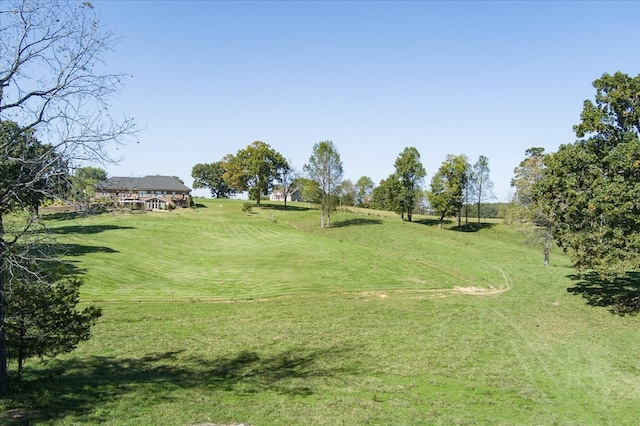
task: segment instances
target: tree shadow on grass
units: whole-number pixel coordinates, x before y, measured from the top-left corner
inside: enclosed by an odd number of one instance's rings
[[[51,228],[48,229],[48,233],[65,235],[70,234],[85,234],[87,235],[96,234],[107,231],[117,230],[121,230],[136,229],[133,227],[128,226],[108,225],[69,225],[71,226],[66,226]]]
[[[622,316],[627,315],[637,315],[640,310],[640,272],[628,272],[624,276],[609,280],[601,278],[597,273],[592,272],[583,276],[571,275],[569,277],[574,280],[578,281],[576,285],[567,289],[568,292],[578,295],[582,295],[586,299],[588,304],[594,306],[607,308],[611,313]]]
[[[420,218],[413,221],[416,223],[429,226],[435,226],[439,225],[440,221],[438,219],[426,218]],[[443,220],[443,225],[448,224],[452,223],[451,222],[450,220]]]
[[[8,397],[5,402],[6,414],[0,414],[0,425],[36,424],[56,418],[70,416],[85,419],[89,424],[109,420],[98,418],[95,409],[126,398],[129,392],[153,396],[156,401],[167,403],[183,396],[174,394],[174,389],[196,389],[205,392],[231,392],[241,395],[252,395],[264,392],[273,392],[284,395],[303,396],[313,395],[314,378],[331,377],[340,374],[356,374],[356,370],[326,367],[335,360],[345,356],[346,349],[320,349],[316,350],[297,348],[273,354],[263,354],[253,351],[242,351],[232,356],[210,360],[183,356],[183,352],[168,352],[151,354],[142,358],[120,358],[95,356],[84,359],[56,360],[50,362],[45,369],[27,369],[22,380],[12,380]]]
[[[335,228],[351,226],[368,225],[379,225],[383,224],[383,220],[381,219],[364,218],[360,217],[353,217],[355,218],[344,219],[336,221],[331,223],[331,228]]]
[[[490,223],[480,223],[474,222],[476,223],[468,223],[464,225],[457,226],[450,228],[452,231],[463,232],[477,232],[483,229],[488,229],[494,226],[494,224]]]
[[[60,243],[53,245],[52,251],[57,255],[62,256],[79,256],[92,253],[118,253],[118,251],[109,247],[103,246],[94,246],[75,244],[71,244],[67,243],[65,244]]]
[[[261,203],[261,204],[260,208],[265,209],[277,210],[286,211],[307,211],[312,209],[309,207],[305,207],[297,205],[293,205],[289,204],[285,207],[284,204]]]

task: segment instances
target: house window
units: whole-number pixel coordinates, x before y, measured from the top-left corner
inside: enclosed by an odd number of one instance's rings
[[[138,191],[139,196],[141,197],[145,197],[147,196],[147,192],[145,191]]]

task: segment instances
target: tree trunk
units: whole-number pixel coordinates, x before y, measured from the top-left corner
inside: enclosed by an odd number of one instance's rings
[[[480,186],[478,194],[477,213],[477,219],[478,223],[480,223],[481,213],[480,213],[482,194],[482,189]]]
[[[468,223],[468,219],[469,213],[468,214],[469,206],[468,202],[465,202],[465,225],[469,224]]]
[[[551,233],[549,227],[546,227],[545,230],[544,252],[544,264],[545,266],[549,266],[550,251],[551,241]]]
[[[24,359],[25,355],[25,349],[23,343],[26,337],[26,331],[24,327],[24,321],[22,324],[23,326],[19,332],[20,336],[20,342],[17,346],[17,362],[18,368],[17,372],[18,376],[22,375]]]
[[[4,278],[5,260],[4,262],[6,248],[4,238],[4,228],[2,214],[0,214],[0,394],[6,394],[8,387],[7,354],[5,320],[4,309],[5,305],[4,294]]]

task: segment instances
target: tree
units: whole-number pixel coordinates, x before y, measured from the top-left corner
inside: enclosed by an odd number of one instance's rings
[[[511,186],[515,188],[510,215],[512,220],[516,218],[526,223],[530,223],[534,225],[534,241],[542,239],[544,250],[544,262],[545,266],[549,266],[551,244],[552,240],[550,219],[543,204],[534,198],[534,188],[544,180],[545,176],[545,166],[544,161],[545,157],[544,148],[538,147],[534,147],[526,150],[526,158],[514,170],[514,177],[511,181]]]
[[[461,226],[461,211],[464,204],[464,189],[467,184],[468,173],[467,173],[469,165],[465,155],[453,155],[449,154],[437,172],[432,179],[430,189],[428,196],[431,207],[436,213],[440,215],[439,226],[442,227],[443,218],[448,216],[457,215],[458,219],[458,226]]]
[[[372,197],[372,203],[375,208],[383,210],[392,211],[401,215],[404,211],[404,207],[401,202],[402,198],[400,195],[403,190],[403,188],[398,177],[394,174],[392,174],[386,179],[381,180],[378,186],[373,190]]]
[[[94,197],[95,186],[99,183],[107,179],[107,174],[105,170],[99,167],[85,166],[87,167],[82,167],[76,170],[71,180],[76,200],[86,200]]]
[[[343,205],[354,206],[356,202],[356,188],[352,181],[348,179],[344,179],[337,188],[337,194],[339,198],[339,205]]]
[[[282,167],[279,174],[277,178],[278,188],[281,192],[284,198],[284,203],[285,209],[287,204],[287,198],[292,197],[295,192],[299,190],[301,186],[299,173],[291,166],[291,161],[287,161],[285,166]]]
[[[7,390],[6,343],[4,320],[5,291],[12,285],[11,280],[4,282],[8,262],[14,261],[6,249],[25,235],[33,223],[33,219],[26,219],[21,229],[14,229],[10,242],[5,239],[4,216],[12,211],[24,209],[36,210],[40,199],[64,196],[69,169],[80,163],[99,161],[111,161],[106,149],[110,142],[122,143],[125,137],[136,134],[135,123],[128,117],[116,118],[110,114],[110,102],[122,87],[128,75],[110,72],[104,63],[104,54],[114,49],[116,38],[99,21],[90,3],[82,3],[59,1],[7,1],[0,2],[0,116],[2,120],[2,132],[0,136],[0,160],[4,163],[0,169],[0,301],[0,393]],[[7,156],[7,152],[17,151],[20,155]],[[45,143],[33,142],[36,136]],[[30,252],[22,252],[27,258]],[[25,258],[15,257],[17,262]]]
[[[340,183],[343,175],[343,168],[339,153],[336,147],[332,141],[322,141],[317,143],[313,147],[312,154],[309,159],[308,163],[304,165],[304,170],[310,179],[317,183],[321,202],[321,228],[330,227],[331,197]]]
[[[303,177],[298,178],[298,183],[300,187],[302,192],[302,196],[305,201],[310,202],[315,204],[319,204],[322,202],[321,197],[321,192],[319,188],[318,183],[313,180]]]
[[[477,220],[480,224],[481,212],[481,204],[483,200],[493,198],[493,183],[490,179],[489,159],[485,156],[481,155],[471,169],[470,181],[470,185],[477,204]]]
[[[376,187],[372,190],[371,199],[371,206],[375,209],[386,210],[386,192],[383,186],[384,182],[385,184],[385,179],[382,179]]]
[[[273,149],[267,144],[261,141],[255,141],[244,149],[239,150],[236,155],[229,154],[223,159],[223,163],[226,170],[223,176],[229,187],[233,188],[238,191],[248,191],[250,199],[256,199],[256,206],[260,206],[261,195],[268,195],[273,185],[274,180],[278,178],[281,174],[282,170],[289,166],[282,155]]]
[[[595,104],[589,100],[584,101],[580,124],[573,127],[578,140],[574,143],[560,146],[557,152],[545,157],[545,177],[534,189],[534,199],[541,202],[550,220],[552,234],[558,245],[571,255],[574,266],[579,270],[594,269],[604,277],[612,277],[640,267],[640,150],[640,75],[632,77],[617,71],[614,75],[604,74],[592,84],[596,90]]]
[[[229,187],[224,179],[224,174],[226,170],[222,161],[217,161],[219,162],[198,164],[193,166],[191,174],[194,180],[193,185],[194,189],[205,188],[209,189],[213,197],[218,198],[227,198],[234,194],[233,188]]]
[[[6,295],[6,318],[5,322],[10,354],[16,358],[18,367],[18,375],[22,373],[24,360],[31,356],[51,356],[72,351],[80,341],[88,340],[91,335],[91,328],[101,315],[101,309],[93,305],[86,306],[81,310],[76,309],[79,302],[79,287],[83,284],[80,279],[64,275],[61,269],[54,271],[40,269],[32,267],[28,273],[23,269],[12,268],[8,275],[12,277],[12,285]],[[39,271],[37,275],[31,274],[35,270]]]
[[[416,202],[419,196],[420,186],[423,179],[426,175],[426,172],[420,161],[420,155],[417,149],[413,147],[406,147],[403,151],[397,158],[394,165],[396,170],[395,175],[399,180],[401,188],[397,194],[398,202],[402,212],[402,217],[406,213],[408,222],[412,222],[412,213],[416,205]]]
[[[371,178],[367,176],[362,176],[357,180],[355,184],[356,190],[356,202],[358,206],[367,208],[370,207],[372,193],[375,187],[375,185]]]

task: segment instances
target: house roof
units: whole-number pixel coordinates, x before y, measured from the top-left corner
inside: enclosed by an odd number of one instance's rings
[[[175,177],[169,176],[153,175],[155,176],[135,177],[111,177],[97,185],[97,188],[103,190],[112,190],[161,191],[191,191],[191,189],[183,184]]]

